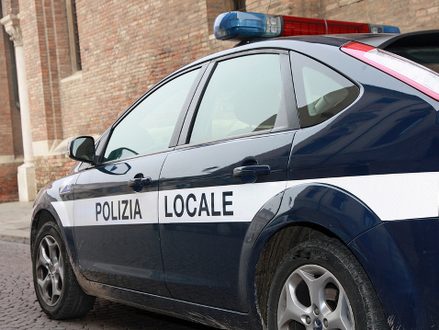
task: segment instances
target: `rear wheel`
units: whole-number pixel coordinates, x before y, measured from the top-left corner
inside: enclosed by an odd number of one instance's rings
[[[303,242],[289,251],[277,267],[271,286],[268,301],[268,313],[267,318],[269,329],[287,330],[310,329],[314,330],[335,329],[388,329],[383,316],[380,305],[373,288],[362,268],[346,247],[336,240],[324,237]]]
[[[34,287],[40,305],[44,312],[50,317],[54,319],[64,319],[80,317],[86,314],[93,306],[95,298],[84,293],[77,282],[69,261],[64,244],[59,233],[57,225],[53,222],[47,222],[39,229],[34,243],[32,247],[32,258]]]

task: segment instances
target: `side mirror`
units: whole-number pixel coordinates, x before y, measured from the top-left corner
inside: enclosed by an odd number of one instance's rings
[[[95,164],[95,154],[96,154],[94,138],[89,136],[80,136],[71,141],[69,145],[69,157],[76,160],[92,164]]]

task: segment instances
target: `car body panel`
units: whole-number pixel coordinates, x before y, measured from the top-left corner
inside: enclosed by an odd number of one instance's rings
[[[434,328],[438,323],[437,313],[439,289],[437,283],[437,279],[439,275],[439,269],[438,265],[439,251],[437,247],[437,237],[439,233],[439,218],[421,219],[386,222],[361,235],[348,245],[366,270],[385,309],[389,325],[394,328],[417,329],[430,327]]]
[[[143,157],[126,161],[130,168],[126,173],[115,175],[114,171],[123,171],[123,163],[107,164],[85,167],[72,176],[56,181],[39,194],[33,216],[36,222],[41,212],[47,211],[57,220],[79,283],[90,294],[222,328],[261,328],[262,324],[258,310],[255,283],[255,269],[261,253],[272,237],[281,230],[290,226],[305,226],[319,229],[343,242],[357,258],[373,284],[383,307],[390,326],[411,329],[439,326],[434,298],[438,291],[436,262],[439,252],[435,239],[438,233],[439,157],[439,103],[416,89],[341,52],[339,48],[348,41],[356,40],[378,46],[392,39],[393,35],[353,35],[349,36],[321,36],[289,38],[251,43],[201,59],[169,76],[164,81],[192,68],[202,66],[203,70],[175,130],[169,152],[153,156],[152,186],[141,193],[129,192],[126,187],[127,173],[136,174]],[[246,136],[194,146],[187,143],[192,121],[215,61],[231,56],[276,50],[284,54],[296,52],[317,60],[350,80],[359,87],[360,94],[352,104],[333,117],[315,126],[299,129],[292,80],[286,88],[291,91],[289,105],[294,112],[287,120],[289,128],[260,135]],[[156,218],[148,224],[123,224],[98,227],[86,232],[66,218],[73,215],[67,205],[77,198],[87,200],[112,198],[119,201],[125,195],[135,195],[156,193]],[[170,203],[180,194],[210,197],[231,191],[244,197],[233,200],[245,216],[225,218],[230,195],[217,200],[217,209],[212,203],[208,207],[211,212],[223,212],[212,220],[202,216],[200,221],[190,221],[191,216],[176,217]],[[90,275],[96,265],[91,262],[85,269],[81,265],[81,255],[107,258],[108,247],[119,258],[132,261],[135,268],[148,270],[148,252],[154,257],[154,271],[134,279],[127,270],[125,281]],[[256,182],[243,183],[232,175],[234,169],[248,158],[262,164],[268,163],[274,171],[268,176],[260,176]],[[100,246],[92,239],[111,235],[110,246]],[[103,184],[109,177],[114,178],[106,191]],[[126,236],[138,238],[132,243]],[[287,72],[284,78],[295,73]]]
[[[79,266],[82,273],[89,280],[112,285],[122,284],[126,288],[154,294],[168,295],[168,291],[165,286],[159,235],[157,210],[158,182],[161,168],[167,156],[167,152],[130,159],[92,168],[80,173],[74,188],[75,202],[71,203],[73,208],[73,229],[77,250]],[[150,178],[151,182],[139,192],[134,191],[129,185],[129,181],[140,175]]]
[[[160,192],[161,212],[160,216],[163,257],[167,276],[167,285],[174,297],[182,300],[184,296],[191,301],[229,309],[244,311],[248,308],[240,296],[238,274],[242,244],[250,222],[261,206],[275,194],[284,189],[289,155],[294,135],[294,131],[262,135],[251,138],[245,138],[193,148],[181,149],[171,154],[167,159],[162,172]],[[251,163],[263,164],[271,167],[271,174],[259,177],[257,183],[247,183],[242,179],[233,176],[233,169]],[[189,207],[200,210],[198,214],[188,216],[188,209],[180,217],[176,216],[172,206],[181,195]],[[207,205],[205,212],[201,212],[200,200],[206,197]],[[222,155],[220,161],[215,155]],[[190,193],[194,200],[188,200]],[[231,204],[225,205],[225,200]]]

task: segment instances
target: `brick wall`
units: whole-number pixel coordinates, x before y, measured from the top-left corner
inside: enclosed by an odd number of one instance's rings
[[[18,1],[16,0],[2,0],[1,2],[3,14],[6,15],[10,13],[12,13],[17,14],[19,11]]]
[[[118,115],[157,81],[178,68],[200,57],[219,50],[231,47],[235,42],[220,42],[213,39],[211,25],[217,13],[231,8],[233,0],[194,0],[188,1],[170,0],[166,1],[156,0],[111,1],[103,0],[76,0],[82,68],[80,72],[72,70],[64,1],[54,0],[19,0],[31,110],[32,134],[34,141],[56,141],[82,134],[100,134],[115,120]],[[439,28],[436,18],[439,10],[439,0],[403,0],[399,1],[379,0],[246,0],[245,5],[247,10],[279,14],[392,24],[400,26],[403,32],[421,29]],[[51,179],[64,175],[73,163],[63,156],[37,157],[36,164],[39,188]],[[4,0],[2,4],[9,4],[17,10],[16,0]],[[0,72],[0,94],[2,89]]]
[[[69,136],[80,134],[102,133],[116,118],[119,113],[125,109],[151,86],[166,75],[197,58],[210,52],[208,28],[205,1],[131,1],[129,6],[121,6],[119,2],[99,1],[77,1],[77,10],[82,66],[82,73],[61,82],[62,115],[64,135]]]
[[[33,141],[51,141],[63,139],[61,116],[61,109],[59,83],[63,69],[68,58],[66,51],[67,33],[62,30],[62,25],[58,22],[65,22],[64,8],[62,5],[65,1],[49,0],[42,1],[26,0],[20,0],[20,24],[23,36],[26,71],[29,93],[29,99],[31,112],[32,132]]]
[[[437,15],[439,8],[439,0],[430,1],[422,0],[402,0],[396,1],[362,0],[341,0],[337,1],[327,0],[322,0],[321,5],[322,12],[327,18],[336,19],[347,19],[355,21],[362,21],[380,24],[384,23],[399,26],[402,32],[408,32],[416,30],[431,29],[435,29],[439,28],[439,24],[437,21]]]
[[[74,166],[75,162],[67,157],[67,155],[55,155],[48,157],[36,157],[34,161],[35,166],[36,170],[37,192],[46,185],[46,184],[70,173]]]
[[[93,1],[77,0],[77,12],[81,51],[82,71],[78,74],[69,77],[64,74],[57,76],[64,78],[59,85],[61,110],[59,114],[64,138],[80,134],[100,134],[116,119],[117,115],[127,107],[153,84],[177,68],[195,59],[214,51],[230,47],[231,43],[223,43],[209,38],[212,31],[210,26],[216,13],[230,8],[230,1],[223,0],[175,1],[144,0],[130,1],[129,5],[101,0]],[[390,1],[360,0],[294,0],[246,0],[246,10],[315,17],[394,24],[400,26],[403,31],[437,27],[434,12],[438,10],[439,1],[414,0]],[[43,128],[38,126],[34,135],[35,141],[42,138],[39,131]],[[41,93],[31,91],[35,102],[41,98]],[[65,58],[66,51],[61,50],[56,58]],[[23,5],[33,3],[31,0],[22,0]],[[61,13],[58,20],[66,19]],[[62,43],[59,35],[57,46]],[[42,106],[35,103],[35,109]],[[45,2],[59,3],[54,0]]]
[[[0,164],[0,202],[14,201],[18,199],[17,174],[17,166],[21,163],[8,163],[4,164]]]
[[[307,17],[321,17],[320,6],[321,1],[317,0],[301,0],[297,1],[285,0],[275,0],[271,1],[261,0],[246,0],[246,7],[247,11],[265,12],[266,13],[277,15],[283,14],[284,15],[291,15]]]
[[[275,0],[271,1],[261,0],[246,0],[247,11],[257,11],[268,12],[272,14],[285,14],[309,17],[315,17],[353,21],[368,22],[379,24],[385,23],[399,26],[402,32],[407,32],[425,29],[438,29],[437,15],[439,11],[439,0],[430,1],[424,0],[402,0],[396,1],[384,0],[294,0]]]
[[[11,47],[13,47],[6,33],[3,28],[0,32],[0,143],[0,202],[16,200],[18,198],[17,181],[17,167],[19,163],[15,162],[15,157],[22,155],[21,137],[19,113],[15,103],[12,74],[11,57]],[[12,9],[9,5],[1,8],[0,12],[5,12],[5,8]],[[7,1],[1,5],[7,5]]]

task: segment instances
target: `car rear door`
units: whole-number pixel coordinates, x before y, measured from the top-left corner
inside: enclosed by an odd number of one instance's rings
[[[160,295],[167,295],[164,280],[158,226],[158,180],[163,163],[172,147],[174,132],[178,132],[188,105],[195,87],[201,76],[201,68],[193,68],[161,84],[140,101],[111,128],[108,139],[103,138],[98,149],[102,149],[99,165],[82,170],[74,187],[74,237],[80,270],[88,280]]]
[[[164,164],[160,180],[159,203],[160,234],[167,285],[173,298],[234,310],[245,310],[244,288],[240,287],[241,253],[246,232],[252,219],[265,202],[284,189],[287,165],[296,124],[293,89],[288,54],[280,50],[261,50],[254,52],[242,53],[219,59],[210,64],[210,73],[206,74],[202,86],[195,92],[199,102],[193,104],[186,119],[178,147],[169,154]]]

